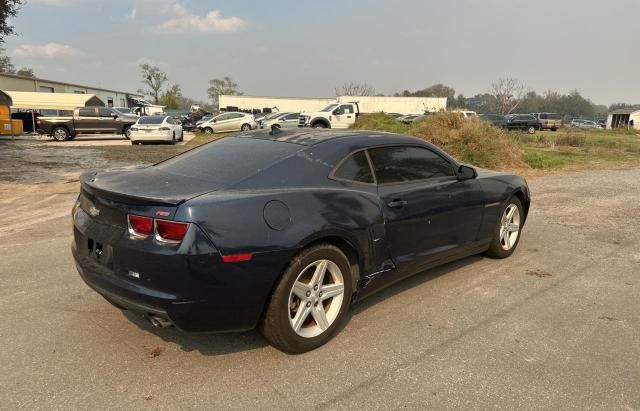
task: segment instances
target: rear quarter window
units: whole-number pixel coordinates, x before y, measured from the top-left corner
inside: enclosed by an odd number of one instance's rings
[[[288,157],[301,149],[301,146],[294,144],[249,138],[226,137],[209,144],[204,145],[158,164],[154,167],[166,173],[220,183],[228,185],[238,182]]]
[[[336,170],[333,175],[336,179],[347,180],[362,183],[370,184],[374,183],[373,175],[367,158],[364,151],[360,151],[350,156],[342,162]]]

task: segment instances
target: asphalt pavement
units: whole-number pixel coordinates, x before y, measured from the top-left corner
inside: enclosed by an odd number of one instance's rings
[[[120,312],[87,287],[77,275],[70,255],[71,231],[70,211],[76,182],[71,181],[63,187],[42,185],[36,190],[0,198],[4,218],[0,220],[0,408],[7,409],[347,409],[490,409],[640,409],[640,208],[640,169],[575,173],[537,178],[530,181],[533,197],[532,210],[516,254],[503,261],[477,256],[417,275],[354,306],[350,321],[335,339],[320,349],[301,355],[287,355],[267,345],[257,332],[215,335],[187,335],[173,329],[156,329],[135,315]]]

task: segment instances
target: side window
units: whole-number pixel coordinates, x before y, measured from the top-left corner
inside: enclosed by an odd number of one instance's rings
[[[94,108],[80,108],[78,111],[78,116],[83,117],[96,117],[96,112]]]
[[[230,119],[231,114],[222,114],[217,117],[216,118],[217,121],[222,121]]]
[[[244,116],[243,114],[237,113],[233,113],[229,114],[229,119],[236,119],[243,118]]]
[[[364,151],[355,153],[342,162],[338,169],[334,173],[334,177],[341,179],[364,183],[373,183],[374,181],[366,155]]]
[[[426,148],[411,146],[396,146],[392,147],[382,147],[369,150],[375,173],[379,184],[386,184],[455,176],[453,166],[446,160],[439,155]]]
[[[540,114],[539,117],[542,120],[548,119],[548,115],[546,114]]]
[[[340,108],[341,115],[342,114],[353,114],[354,110],[352,105],[342,105]]]
[[[111,111],[105,108],[98,108],[98,116],[101,117],[111,117],[114,113]]]
[[[294,114],[290,114],[285,117],[285,120],[298,120],[299,116],[299,114],[297,113],[292,113]]]

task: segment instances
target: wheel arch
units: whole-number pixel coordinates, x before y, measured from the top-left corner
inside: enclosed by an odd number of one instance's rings
[[[524,209],[524,222],[526,222],[526,218],[527,219],[530,206],[530,201],[528,197],[526,196],[521,188],[519,188],[511,195],[517,197],[520,201]]]
[[[330,122],[326,119],[322,117],[315,117],[310,123],[311,127],[314,127],[316,124],[321,123],[325,125],[327,129],[328,128],[331,128],[331,126]]]

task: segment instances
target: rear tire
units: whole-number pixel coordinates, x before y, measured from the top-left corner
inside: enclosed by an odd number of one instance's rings
[[[250,125],[248,124],[243,124],[241,127],[241,131],[244,132],[250,131],[252,129]]]
[[[129,126],[124,128],[123,133],[124,137],[129,140],[131,139],[131,127]]]
[[[70,139],[70,135],[68,131],[65,127],[56,127],[51,131],[51,136],[57,141],[65,141]]]
[[[511,256],[519,243],[522,231],[525,216],[523,212],[523,207],[521,201],[517,196],[512,196],[505,204],[502,208],[500,214],[500,218],[497,222],[492,241],[489,248],[485,254],[491,258],[502,259]]]
[[[352,288],[352,277],[349,261],[342,251],[333,245],[322,244],[305,249],[293,258],[280,280],[269,302],[264,319],[261,325],[261,331],[265,338],[275,347],[288,353],[301,353],[318,348],[330,340],[346,319],[351,304]]]

